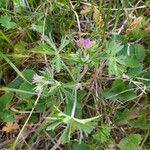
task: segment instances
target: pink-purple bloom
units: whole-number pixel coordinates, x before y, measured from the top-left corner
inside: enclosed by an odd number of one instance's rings
[[[91,47],[92,43],[92,42],[89,38],[85,39],[81,38],[83,39],[80,39],[76,41],[77,45],[84,48],[88,48]]]

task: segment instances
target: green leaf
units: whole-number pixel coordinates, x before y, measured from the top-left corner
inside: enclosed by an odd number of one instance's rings
[[[47,36],[44,37],[45,42],[48,44],[50,45],[48,46],[52,46],[51,47],[54,51],[58,51],[57,50],[56,46],[52,38],[51,34],[49,34],[49,37]]]
[[[76,124],[80,131],[84,132],[86,135],[90,134],[96,126],[97,124],[97,122],[92,121],[94,122],[91,121],[90,123],[90,121],[87,123],[82,122],[85,120],[83,119],[84,120],[79,121],[81,122],[77,121]]]
[[[139,61],[140,60],[137,60],[136,56],[132,54],[133,55],[129,55],[131,56],[127,57],[126,61],[126,65],[129,67],[133,68],[138,67],[141,65]]]
[[[141,117],[136,120],[133,120],[129,121],[129,125],[134,128],[146,129],[150,129],[150,126],[147,122],[147,121],[146,117]]]
[[[54,53],[55,55],[54,50],[52,50],[46,43],[42,44],[44,43],[40,43],[39,45],[30,50],[31,52],[36,53],[43,54],[54,55]]]
[[[132,45],[134,44],[127,44],[125,41],[125,45],[121,45],[121,44],[117,42],[121,40],[119,40],[115,41],[116,40],[114,36],[114,41],[108,41],[107,40],[105,48],[106,50],[101,53],[101,58],[105,60],[108,67],[108,70],[109,76],[115,75],[116,76],[122,77],[122,76],[125,72],[126,74],[129,68],[131,72],[132,67],[133,68],[136,68],[141,69],[142,63],[144,59],[145,55],[144,48],[142,45],[138,44]]]
[[[77,97],[77,102],[76,113],[75,114],[77,118],[81,118],[82,116],[82,108],[83,106],[82,101],[85,95],[86,95],[86,91],[82,90],[78,90]]]
[[[112,55],[110,56],[114,56],[123,49],[124,46],[119,43],[118,43],[115,41],[106,41],[106,53]]]
[[[13,88],[19,88],[19,86],[25,81],[18,75],[13,81],[9,83],[8,87]],[[24,77],[30,82],[32,82],[33,75],[36,73],[31,69],[26,69],[21,72]]]
[[[10,122],[10,121],[14,120],[14,114],[11,112],[7,110],[7,106],[11,101],[14,95],[12,92],[8,92],[10,93],[6,93],[0,97],[0,111],[1,109],[0,114],[0,119],[1,119],[6,122]]]
[[[143,46],[139,44],[135,44],[137,45],[134,45],[135,51],[135,55],[137,59],[141,62],[144,60],[145,55],[145,51]]]
[[[119,99],[122,101],[126,101],[133,100],[136,96],[136,95],[132,89],[130,91],[126,91],[122,93],[118,96],[118,100]]]
[[[102,94],[105,98],[114,100],[127,101],[132,99],[136,96],[132,88],[129,89],[129,88],[125,86],[125,83],[121,80],[115,80],[113,83],[111,88],[107,88],[102,91]]]
[[[38,118],[37,114],[32,114],[31,118],[30,118],[28,123],[31,124],[36,124],[37,123],[39,118]]]
[[[41,102],[40,102],[36,105],[35,110],[42,113],[46,110],[45,103]]]
[[[72,93],[70,92],[72,91],[67,90],[63,88],[61,89],[65,96],[66,100],[66,104],[64,112],[68,115],[70,115],[72,111],[73,103],[74,98]]]
[[[128,117],[130,113],[129,109],[124,109],[126,110],[118,110],[116,113],[116,120],[115,118],[116,123],[125,123],[123,122],[127,123],[128,119]]]
[[[0,99],[0,108],[2,112],[2,109],[5,109],[7,104],[12,100],[14,94],[11,92],[9,93],[7,93],[1,96]]]
[[[13,0],[15,7],[26,7],[27,5],[25,1],[23,0]]]
[[[133,99],[133,97],[134,99],[136,95],[135,94],[132,89],[130,90],[125,90],[121,92],[117,93],[119,92],[115,92],[108,89],[103,90],[103,93],[102,93],[105,98],[113,100],[128,101]]]
[[[66,39],[68,38],[64,37],[61,39],[61,44],[59,48],[59,51],[62,51],[70,42],[71,41]]]
[[[122,43],[125,43],[125,45],[128,41],[127,37],[125,35],[121,35],[115,34],[112,36],[112,40]]]
[[[111,90],[113,91],[120,92],[124,90],[125,90],[125,85],[123,80],[116,80],[112,83],[112,87]]]
[[[143,68],[143,64],[141,62],[140,66],[133,68],[129,68],[127,74],[130,76],[136,76],[142,72]]]
[[[66,100],[66,104],[64,112],[68,115],[70,115],[71,114],[74,100],[74,97],[72,93],[71,94],[71,90],[66,90],[68,89],[61,88],[61,89],[63,92],[65,96]],[[77,94],[77,100],[76,115],[75,113],[76,117],[80,118],[82,114],[82,98],[85,96],[86,92],[84,91],[79,90]]]
[[[129,136],[122,139],[118,145],[118,147],[122,150],[139,150],[139,148],[138,147],[142,139],[141,135],[137,134],[133,134],[129,135]]]
[[[14,121],[15,117],[14,119],[14,115],[13,112],[11,112],[7,110],[4,110],[0,112],[0,119],[1,119],[5,122],[10,122]]]
[[[106,50],[107,51],[103,52],[107,54],[101,54],[107,58],[105,58],[107,63],[108,68],[109,76],[113,75],[118,76],[122,76],[123,72],[124,74],[126,70],[126,68],[124,64],[125,59],[127,58],[121,55],[121,56],[118,55],[120,51],[125,47],[119,43],[118,43],[115,41],[110,41],[108,42],[107,40],[106,45]]]
[[[66,129],[63,131],[63,133],[59,139],[60,141],[60,143],[64,144],[70,141],[71,127],[70,125],[67,125]]]
[[[103,143],[109,140],[110,136],[111,127],[107,125],[102,125],[98,131],[99,132],[97,132],[93,135],[94,139],[96,139],[98,142]]]
[[[150,90],[150,69],[148,69],[145,71],[140,75],[142,83],[144,83],[144,85],[145,85],[147,90]]]
[[[35,84],[34,86],[33,84],[31,85],[27,82],[25,81],[20,85],[19,90],[30,92],[33,92],[34,93]],[[28,99],[32,97],[33,95],[34,94],[29,94],[25,93],[17,92],[17,95],[22,99]]]
[[[52,32],[52,21],[50,16],[48,16],[46,17],[45,30],[45,35],[47,35]]]
[[[16,23],[12,22],[11,21],[11,17],[7,15],[2,16],[0,18],[0,22],[2,26],[8,29],[11,29],[16,28]]]
[[[57,127],[58,124],[54,122],[58,122],[59,122],[63,124],[66,124],[67,126],[64,131],[60,138],[60,142],[63,144],[68,142],[70,140],[71,132],[72,134],[75,130],[79,130],[80,134],[80,139],[83,139],[83,133],[82,135],[83,131],[87,137],[91,132],[94,128],[95,128],[100,117],[101,116],[98,116],[86,119],[78,119],[67,115],[62,112],[56,107],[56,111],[57,111],[55,115],[55,117],[47,117],[47,120],[49,120],[51,124],[52,126],[52,128]],[[55,124],[53,125],[52,125],[53,123]]]
[[[88,145],[84,143],[80,143],[76,141],[73,141],[72,146],[71,145],[72,150],[93,150],[93,149],[88,143]]]
[[[7,2],[5,0],[1,0],[0,2],[0,6],[1,8],[6,6],[4,4]]]
[[[61,59],[59,55],[57,55],[53,58],[52,62],[56,65],[55,66],[57,73],[61,71],[62,67],[62,64]]]
[[[57,120],[50,125],[47,125],[49,126],[45,129],[48,131],[50,131],[53,130],[51,131],[55,130],[55,128],[61,124],[61,121],[59,120]]]

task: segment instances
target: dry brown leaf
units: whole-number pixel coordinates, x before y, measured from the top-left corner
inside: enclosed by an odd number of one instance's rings
[[[100,12],[97,8],[98,7],[94,7],[93,17],[94,21],[95,22],[98,27],[99,25],[100,35],[102,38],[104,35],[104,21]]]
[[[91,7],[89,6],[83,6],[83,8],[80,12],[81,15],[87,15],[90,11],[91,13]]]
[[[95,6],[94,9],[93,18],[96,23],[102,27],[104,26],[104,21],[103,21],[101,13],[99,11]]]
[[[144,17],[136,17],[138,18],[134,18],[129,24],[127,30],[127,32],[130,32],[137,28],[141,25],[143,18]]]
[[[145,32],[146,31],[150,32],[150,24],[149,26],[145,28]]]
[[[18,128],[18,124],[16,123],[11,122],[7,122],[6,125],[2,128],[2,132],[3,131],[7,133],[15,132]]]

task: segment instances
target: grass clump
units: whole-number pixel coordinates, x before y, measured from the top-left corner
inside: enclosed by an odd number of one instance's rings
[[[98,1],[94,0],[90,1],[52,0],[54,1],[18,0],[7,1],[1,0],[0,5],[0,58],[1,62],[0,71],[1,92],[0,103],[1,113],[0,111],[1,133],[0,148],[3,149],[61,149],[68,150],[85,149],[91,150],[96,149],[107,149],[136,150],[143,149],[147,150],[150,148],[149,141],[150,132],[149,111],[149,92],[150,88],[149,52],[149,1],[136,0],[126,1],[113,0],[107,1]]]

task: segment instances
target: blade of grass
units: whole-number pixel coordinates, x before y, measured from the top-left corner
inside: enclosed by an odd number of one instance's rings
[[[14,46],[14,45],[10,39],[0,30],[0,34],[4,40],[6,40],[13,48]]]
[[[8,91],[22,93],[29,94],[36,95],[34,94],[36,93],[23,90],[11,88],[3,87],[1,89],[0,87],[0,91],[4,91],[8,92]]]
[[[26,126],[32,115],[38,102],[40,98],[41,94],[42,91],[40,91],[35,102],[33,107],[28,117],[25,122],[18,135],[15,141],[11,147],[10,146],[10,150],[16,150],[16,146],[20,143],[18,143]]]
[[[21,78],[30,84],[31,84],[23,75],[18,69],[10,60],[6,55],[1,52],[0,53],[0,57],[1,57],[12,67]]]

